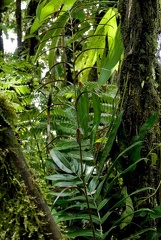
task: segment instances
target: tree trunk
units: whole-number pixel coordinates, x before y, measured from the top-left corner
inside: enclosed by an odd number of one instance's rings
[[[32,37],[32,38],[25,39],[24,42],[25,49],[27,50],[27,54],[30,56],[34,56],[36,51],[38,47],[38,39],[36,37]],[[39,1],[35,0],[31,0],[28,5],[26,13],[27,15],[26,20],[28,23],[29,21],[31,25],[32,24],[34,20],[37,7]],[[26,34],[26,36],[30,34],[30,29],[27,29]],[[35,35],[38,35],[38,32],[35,32]]]
[[[18,52],[18,56],[20,56],[22,49],[21,50],[22,46],[22,24],[21,9],[21,0],[16,0],[16,9],[15,13],[16,17],[16,22],[17,38],[17,42]]]
[[[20,177],[20,181],[24,182],[24,186],[22,191],[26,192],[26,195],[29,196],[30,201],[31,205],[33,205],[37,212],[43,214],[37,214],[38,222],[41,223],[41,234],[43,235],[43,239],[49,240],[52,239],[57,240],[61,239],[61,235],[59,230],[53,218],[47,205],[40,192],[33,179],[33,178],[18,143],[12,130],[8,123],[5,122],[3,117],[0,117],[1,134],[0,138],[1,158],[5,155],[5,159],[4,163],[0,162],[0,169],[2,170],[4,169],[3,165],[7,166],[8,169],[13,169],[17,172]],[[3,185],[8,184],[8,181],[12,181],[11,178],[14,180],[15,178],[15,174],[13,170],[9,175],[10,170],[5,171],[0,173],[1,177],[0,176],[1,184],[1,191],[2,195]],[[17,196],[16,195],[17,189],[12,194],[12,188],[8,190],[9,194],[14,196],[16,201]],[[20,239],[25,239],[25,231],[28,232],[24,226],[23,227],[22,236],[20,236]],[[21,212],[21,219],[25,218],[25,213]],[[27,216],[29,222],[31,217],[31,216]],[[1,213],[1,217],[3,220],[3,213]],[[9,221],[14,222],[14,218]],[[32,239],[38,239],[36,237],[34,238],[32,235]],[[19,225],[25,225],[20,222]],[[8,227],[13,226],[10,223]],[[2,180],[6,179],[7,183]],[[1,198],[1,205],[3,202]],[[8,176],[2,177],[7,174]],[[4,197],[4,201],[7,196]],[[13,185],[11,182],[11,186]],[[3,115],[3,110],[2,113]],[[32,215],[32,211],[31,214]]]
[[[156,61],[157,35],[158,31],[158,0],[119,0],[119,11],[121,15],[121,30],[124,47],[124,59],[120,68],[119,85],[120,93],[121,97],[120,106],[124,112],[122,122],[122,128],[123,136],[126,140],[127,146],[131,143],[134,136],[138,135],[139,130],[143,123],[152,116],[155,112],[159,112],[160,104],[160,100],[157,87],[156,89],[156,73],[155,75]],[[146,186],[156,187],[156,171],[152,165],[150,159],[147,163],[143,161],[139,163],[134,171],[127,174],[124,179],[124,183],[128,188],[129,193]],[[142,157],[147,157],[148,153],[154,146],[154,144],[159,142],[158,138],[160,134],[158,126],[156,124],[153,131],[149,132],[144,140],[144,144],[141,153]],[[155,196],[144,203],[144,206],[152,208],[156,202]],[[125,168],[131,164],[133,159],[127,158],[124,164]],[[141,197],[148,197],[148,192],[144,193]]]
[[[1,27],[0,29],[0,53],[3,58],[4,51],[3,38],[3,32]],[[3,24],[2,17],[2,12],[4,11],[3,7],[4,9],[4,1],[2,0],[0,2],[0,24]]]

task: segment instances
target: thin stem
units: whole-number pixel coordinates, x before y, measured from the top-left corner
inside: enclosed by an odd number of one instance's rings
[[[81,177],[84,189],[84,195],[86,199],[87,206],[90,219],[90,224],[93,234],[94,240],[96,239],[95,230],[95,229],[92,219],[92,215],[89,202],[88,197],[87,187],[86,185],[84,173],[83,168],[83,158],[82,153],[81,138],[81,133],[79,127],[77,130],[77,140],[79,147],[80,159],[81,173]]]

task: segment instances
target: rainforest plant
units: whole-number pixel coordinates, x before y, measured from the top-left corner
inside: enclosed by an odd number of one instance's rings
[[[134,239],[142,238],[149,240],[159,238],[161,234],[160,227],[156,228],[161,216],[161,211],[157,201],[154,202],[153,207],[147,207],[160,188],[160,184],[156,183],[155,187],[149,184],[139,188],[135,188],[136,182],[128,182],[129,176],[134,176],[141,165],[157,168],[160,143],[151,144],[145,155],[144,147],[149,135],[157,124],[158,114],[156,109],[142,119],[131,138],[125,138],[124,122],[130,122],[130,130],[133,130],[133,123],[125,112],[124,100],[132,111],[139,108],[131,108],[131,101],[138,102],[139,97],[131,96],[139,86],[143,92],[150,77],[144,74],[147,78],[143,80],[131,91],[128,80],[132,73],[137,61],[132,62],[132,70],[124,77],[124,70],[121,80],[125,80],[119,87],[122,91],[118,91],[118,79],[121,75],[118,71],[119,65],[124,67],[123,60],[126,59],[128,64],[135,48],[135,44],[128,45],[126,39],[126,34],[121,34],[120,22],[124,11],[118,12],[118,1],[63,0],[61,1],[49,0],[29,1],[27,7],[27,23],[24,42],[19,41],[18,48],[13,57],[8,55],[1,59],[0,84],[0,94],[5,93],[14,106],[17,113],[17,118],[13,125],[18,141],[17,145],[21,144],[31,169],[32,176],[36,175],[33,181],[38,183],[47,195],[47,201],[55,220],[59,225],[65,239]],[[3,209],[7,209],[5,216],[5,229],[0,225],[4,238],[15,234],[19,237],[19,229],[24,236],[35,236],[43,239],[43,222],[34,220],[45,216],[41,212],[31,211],[33,206],[26,207],[30,202],[30,196],[22,197],[25,193],[23,184],[16,174],[17,181],[10,182],[13,173],[4,160],[4,156],[7,152],[5,147],[0,157],[1,165],[1,184],[3,193],[7,178],[7,189],[16,188],[17,198],[21,198],[20,202],[10,199],[10,190],[7,191],[7,200],[3,202]],[[147,55],[133,75],[148,68],[143,65]],[[142,24],[142,18],[138,21],[140,25],[131,34],[135,34]],[[127,14],[129,19],[140,12],[134,10],[134,14]],[[18,228],[19,219],[23,220],[23,228]],[[119,1],[119,7],[125,8],[124,1]],[[132,8],[136,1],[129,3],[128,10]],[[6,119],[2,106],[0,112],[2,117]],[[126,27],[137,26],[127,22]],[[147,45],[142,44],[148,47],[151,39],[149,36]],[[16,11],[20,10],[20,1],[16,1],[19,7]],[[154,78],[154,66],[148,69],[153,72]],[[14,208],[18,210],[14,219]],[[122,47],[127,45],[126,53]],[[129,101],[125,100],[128,92]],[[13,226],[16,221],[16,232]],[[139,115],[134,114],[132,120]],[[31,10],[37,8],[34,14]],[[12,214],[8,215],[8,208]],[[6,228],[10,222],[10,229]],[[7,129],[2,128],[1,133]],[[36,226],[31,224],[36,221]],[[149,54],[155,52],[149,50]],[[8,220],[12,215],[12,221]],[[39,236],[35,233],[39,230]],[[133,40],[130,35],[129,41]],[[141,1],[136,2],[141,5]],[[18,18],[16,22],[18,28]],[[143,36],[143,41],[147,35]],[[131,187],[136,190],[131,191]],[[16,2],[11,0],[12,4]],[[2,195],[0,200],[4,199]]]

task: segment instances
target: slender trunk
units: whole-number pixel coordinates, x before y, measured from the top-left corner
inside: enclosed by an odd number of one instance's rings
[[[16,15],[15,13],[16,17],[16,22],[17,38],[17,42],[18,52],[18,56],[20,56],[22,49],[21,50],[22,46],[22,23],[21,8],[21,0],[16,0],[16,13],[15,11]]]
[[[0,29],[0,51],[2,58],[4,54],[3,36],[3,32],[1,27]],[[3,9],[4,5],[4,1],[2,0],[0,2],[0,24],[2,24],[3,23],[2,16]]]
[[[29,38],[24,41],[25,49],[27,50],[27,54],[30,56],[34,56],[38,46],[38,39],[35,37],[31,37],[33,38]],[[30,22],[31,25],[33,23],[36,12],[37,6],[39,1],[35,0],[31,0],[28,5],[26,13],[27,16],[26,19],[27,22]],[[26,34],[26,36],[30,34],[30,29],[27,29]],[[38,35],[38,32],[35,32],[36,35]]]

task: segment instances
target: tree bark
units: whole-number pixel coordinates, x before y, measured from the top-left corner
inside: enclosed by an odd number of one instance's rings
[[[159,112],[160,104],[160,99],[156,85],[156,76],[155,72],[156,64],[157,35],[158,31],[158,0],[119,0],[119,10],[121,17],[121,30],[124,47],[124,59],[120,68],[119,83],[120,97],[121,95],[120,107],[124,112],[123,116],[121,133],[126,140],[127,146],[132,142],[133,137],[139,133],[139,130],[143,123],[156,112]],[[156,171],[149,160],[147,163],[143,161],[138,164],[136,170],[127,174],[124,178],[124,183],[128,188],[129,193],[146,186],[156,187]],[[153,131],[149,132],[144,140],[144,144],[141,153],[142,157],[147,157],[148,153],[155,146],[152,144],[160,142],[159,141],[160,132],[157,123]],[[156,196],[145,202],[144,206],[152,208],[156,202]],[[132,163],[132,159],[129,158],[124,161],[124,169]],[[148,197],[148,193],[146,192],[142,197]]]
[[[38,47],[38,38],[34,37],[26,39],[24,41],[25,50],[26,49],[28,54],[30,55],[28,56],[34,56],[36,51]],[[27,15],[26,20],[32,24],[34,20],[37,7],[39,1],[37,0],[31,0],[29,3],[28,7],[27,8],[27,12],[26,10]],[[30,34],[30,30],[29,28],[26,32],[26,36]],[[34,34],[38,36],[38,32],[34,32],[36,33]]]
[[[17,42],[18,52],[18,56],[20,56],[22,49],[21,50],[22,46],[22,24],[21,9],[21,0],[16,0],[16,9],[15,13],[16,17],[16,22],[17,38]]]
[[[44,239],[48,239],[48,240],[52,239],[57,240],[61,239],[61,236],[60,231],[53,218],[49,209],[38,188],[34,182],[31,174],[25,159],[11,127],[4,121],[2,117],[0,117],[0,125],[2,129],[1,131],[0,144],[1,148],[3,152],[7,152],[6,157],[6,161],[10,164],[14,164],[18,174],[19,174],[21,179],[24,183],[26,188],[26,191],[30,198],[32,202],[34,202],[35,206],[37,207],[38,211],[42,211],[44,214],[41,219],[42,222],[43,220],[43,224],[42,228],[43,228]]]
[[[3,32],[1,27],[0,29],[0,51],[2,58],[4,54],[3,36]],[[0,23],[2,24],[3,23],[2,18],[2,12],[4,11],[3,7],[4,9],[4,1],[2,0],[0,2]]]

